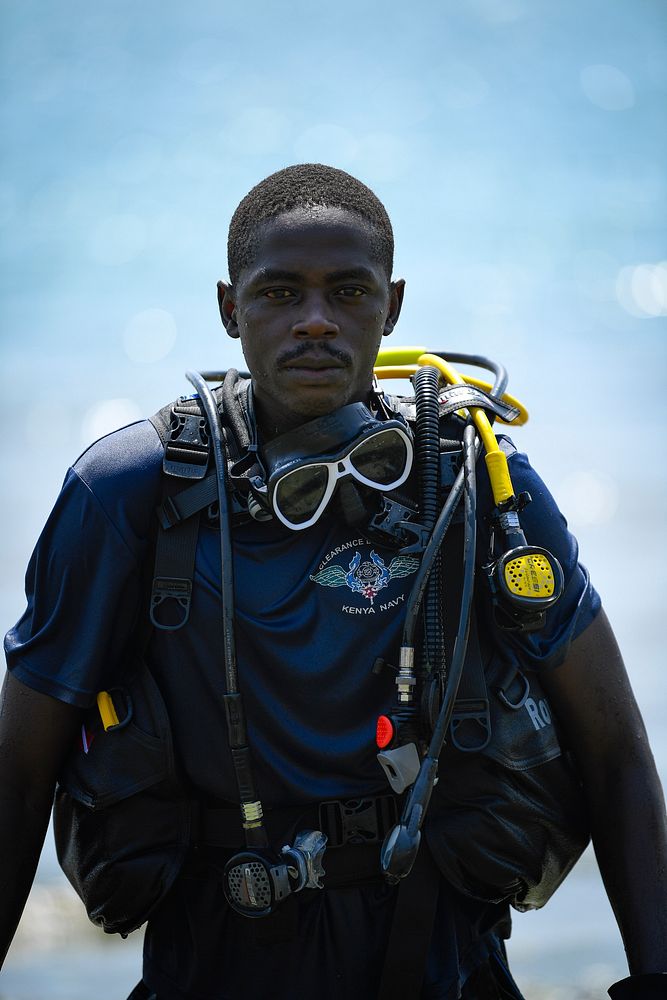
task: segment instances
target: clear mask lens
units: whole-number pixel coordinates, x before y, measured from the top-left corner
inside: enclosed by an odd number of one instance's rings
[[[275,509],[291,524],[298,526],[311,519],[325,499],[330,476],[328,467],[323,464],[307,466],[293,471],[284,476],[276,485],[273,502]]]
[[[358,445],[348,456],[355,476],[369,485],[385,488],[397,482],[405,472],[408,461],[408,452],[406,440],[395,428],[380,432]]]
[[[351,475],[361,483],[375,489],[394,489],[407,479],[412,463],[412,447],[408,436],[396,428],[387,428],[373,434],[353,448],[349,454],[335,461],[313,463],[291,471],[278,479],[274,486],[272,503],[274,510],[286,525],[296,530],[310,526],[318,520],[331,497],[339,479],[346,475]]]

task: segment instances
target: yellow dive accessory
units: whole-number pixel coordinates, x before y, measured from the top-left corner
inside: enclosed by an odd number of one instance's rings
[[[97,705],[105,731],[114,726],[119,725],[119,721],[111,695],[106,691],[100,691],[97,695]]]
[[[446,382],[452,385],[475,384],[480,388],[489,389],[490,385],[476,380],[466,379],[447,361],[421,347],[387,348],[379,352],[374,371],[377,378],[410,377],[420,366],[429,365],[436,368]],[[514,494],[505,454],[500,450],[489,419],[483,409],[476,407],[471,407],[470,413],[485,449],[485,459],[495,502],[500,504],[512,499]],[[516,406],[520,411],[519,423],[524,423],[528,418],[527,410],[516,401],[504,394],[503,400]]]
[[[469,411],[485,450],[485,460],[496,507],[493,518],[493,529],[489,559],[485,567],[493,596],[498,626],[510,629],[535,629],[542,625],[545,611],[557,601],[563,590],[563,573],[557,559],[545,549],[528,545],[519,522],[519,512],[531,499],[528,494],[515,495],[505,453],[500,449],[487,414],[481,407],[470,406]],[[468,376],[462,376],[448,360],[421,347],[398,347],[380,350],[373,373],[378,378],[411,378],[421,366],[435,367],[448,385],[473,385],[488,392],[490,384]],[[521,403],[505,392],[500,398],[518,410],[520,414],[512,421],[513,427],[527,422],[528,413]],[[500,540],[501,555],[496,555],[495,546]]]

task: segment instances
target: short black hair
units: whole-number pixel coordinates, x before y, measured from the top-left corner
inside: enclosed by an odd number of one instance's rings
[[[256,251],[259,227],[265,221],[296,208],[333,207],[349,211],[359,216],[366,222],[371,239],[374,254],[391,281],[394,245],[392,227],[386,209],[374,193],[360,181],[344,171],[327,165],[307,163],[289,166],[270,175],[255,186],[241,201],[231,219],[228,237],[228,262],[230,281],[235,284],[242,269],[250,264]]]

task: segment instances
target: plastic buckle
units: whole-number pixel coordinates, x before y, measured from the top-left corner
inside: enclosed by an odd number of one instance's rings
[[[319,827],[328,837],[328,847],[333,848],[348,845],[377,844],[382,841],[387,831],[396,823],[398,816],[398,808],[396,799],[391,795],[365,799],[352,799],[344,801],[332,801],[321,803],[319,807]]]
[[[150,620],[155,627],[166,631],[172,631],[181,628],[189,619],[192,589],[192,580],[177,578],[158,577],[154,579],[151,596],[150,613]],[[160,622],[156,615],[157,609],[170,599],[175,600],[181,615],[176,622]]]
[[[166,444],[163,465],[165,474],[181,478],[200,479],[206,475],[209,455],[209,437],[205,419],[202,415],[172,412],[172,425],[169,439]]]
[[[452,744],[461,752],[477,752],[483,750],[489,745],[492,733],[491,729],[490,708],[488,699],[458,701],[452,715],[450,731]]]

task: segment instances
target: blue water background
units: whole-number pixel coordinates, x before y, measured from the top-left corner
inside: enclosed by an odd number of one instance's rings
[[[397,235],[396,273],[409,281],[396,343],[487,353],[509,366],[512,389],[528,407],[532,421],[515,434],[562,504],[621,642],[662,775],[667,774],[664,614],[666,585],[664,448],[667,329],[666,173],[667,7],[659,0],[469,0],[399,4],[389,0],[317,6],[310,2],[169,2],[4,0],[0,5],[0,110],[5,153],[0,180],[0,383],[2,388],[0,625],[5,630],[23,611],[22,580],[25,564],[69,462],[94,438],[188,390],[185,368],[243,366],[237,343],[225,338],[217,317],[214,282],[225,275],[226,226],[233,208],[254,182],[287,163],[317,159],[349,170],[373,187],[388,206]],[[138,976],[138,936],[117,943],[86,929],[57,870],[49,841],[24,924],[0,981],[1,1000],[122,999]],[[544,912],[518,916],[511,954],[516,975],[538,997],[593,997],[624,970],[622,946],[589,853]]]

